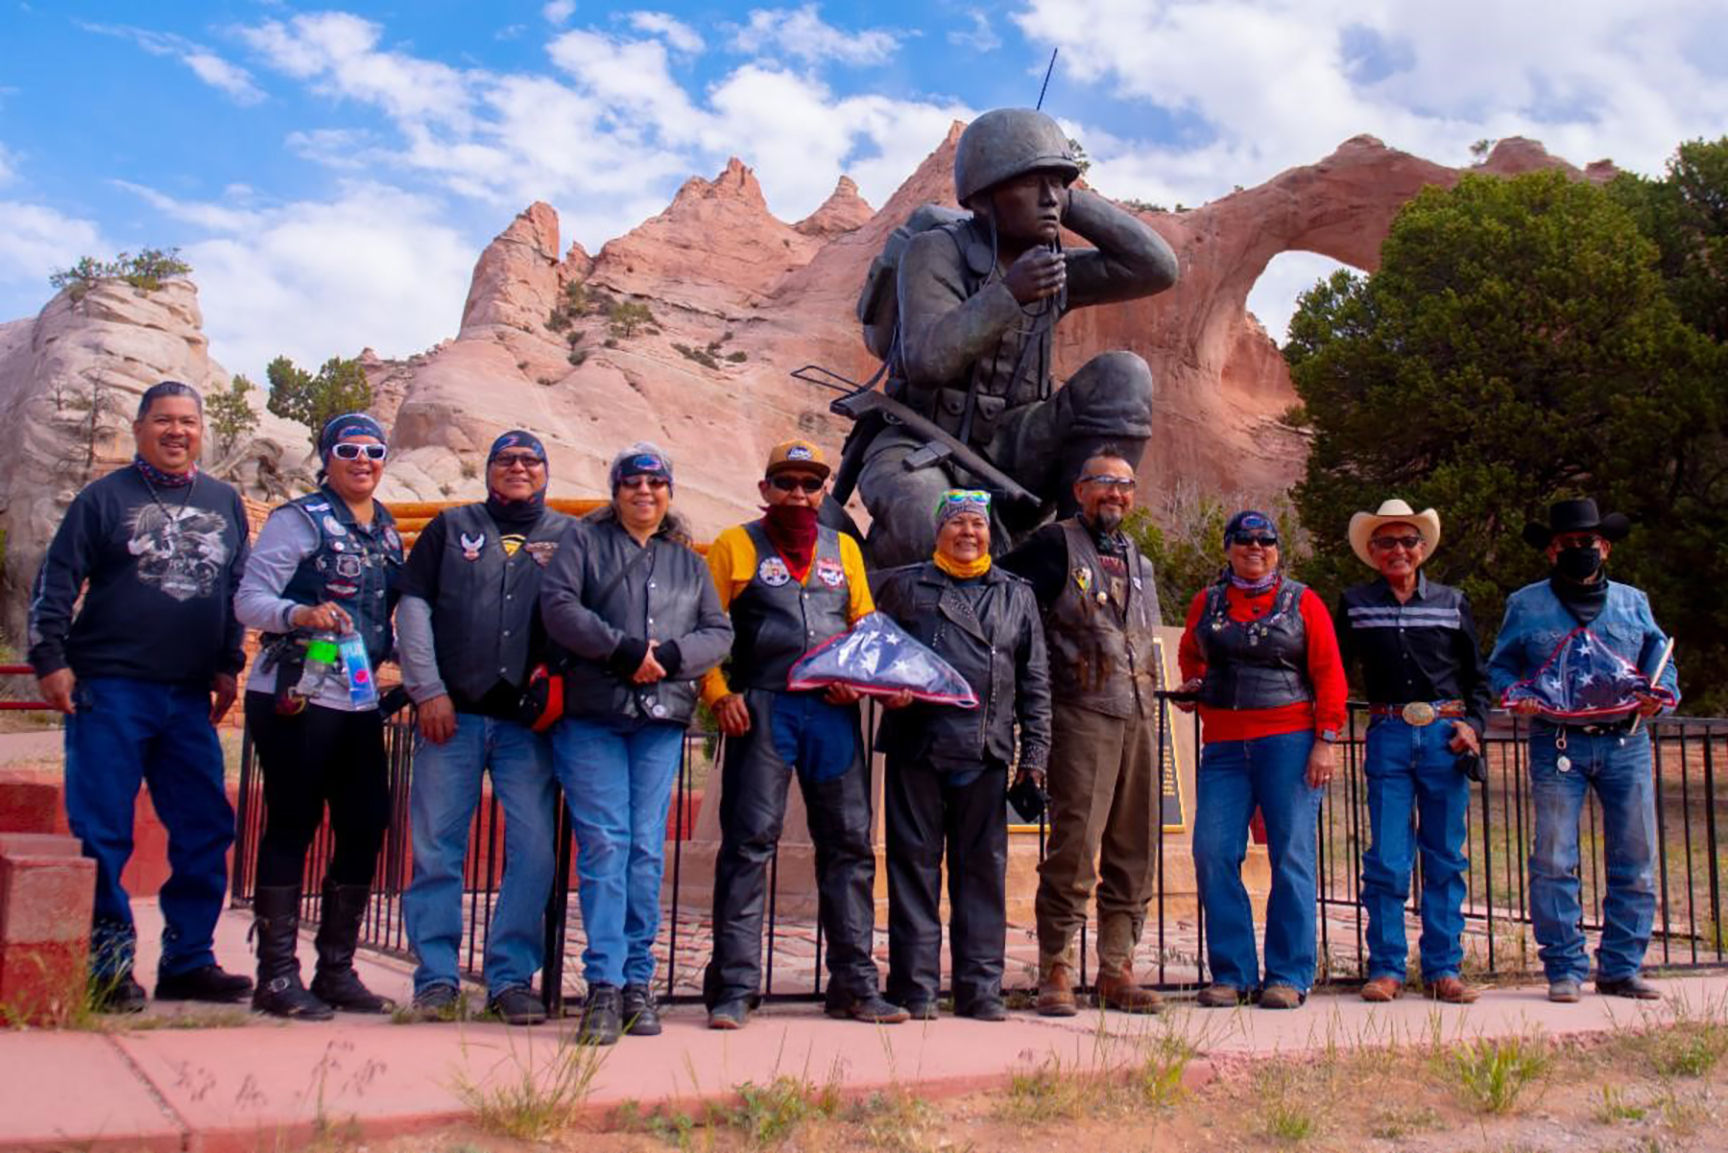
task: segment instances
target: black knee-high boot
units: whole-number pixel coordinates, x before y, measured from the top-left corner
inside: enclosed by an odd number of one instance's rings
[[[257,981],[252,1000],[253,1009],[277,1016],[308,1020],[327,1020],[335,1016],[331,1007],[308,991],[302,983],[296,951],[298,940],[300,889],[298,885],[257,887],[254,897],[255,922],[253,926],[258,962]]]
[[[315,939],[317,962],[311,992],[337,1010],[362,1013],[388,1013],[394,1008],[394,1003],[369,991],[354,971],[353,960],[370,891],[367,885],[344,885],[326,880],[322,890],[323,906],[319,929]]]

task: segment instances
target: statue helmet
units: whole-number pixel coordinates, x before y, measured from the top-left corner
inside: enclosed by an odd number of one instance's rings
[[[1081,173],[1065,133],[1051,117],[1033,109],[1007,108],[988,111],[974,119],[963,132],[957,146],[954,165],[957,200],[965,207],[972,197],[1008,179],[1036,170],[1058,170],[1071,182]]]

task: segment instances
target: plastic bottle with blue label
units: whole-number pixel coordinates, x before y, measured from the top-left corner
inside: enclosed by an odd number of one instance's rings
[[[347,633],[341,637],[338,647],[341,668],[345,676],[351,704],[357,709],[377,708],[379,699],[375,682],[364,642],[357,633]]]

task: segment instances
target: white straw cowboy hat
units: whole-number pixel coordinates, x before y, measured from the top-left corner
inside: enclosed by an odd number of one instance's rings
[[[1378,569],[1367,544],[1383,525],[1394,523],[1407,523],[1415,526],[1423,538],[1425,546],[1424,559],[1432,555],[1439,541],[1441,533],[1440,519],[1436,509],[1430,508],[1418,514],[1403,500],[1391,499],[1383,502],[1375,513],[1359,512],[1353,515],[1349,524],[1348,537],[1353,551],[1366,565]]]

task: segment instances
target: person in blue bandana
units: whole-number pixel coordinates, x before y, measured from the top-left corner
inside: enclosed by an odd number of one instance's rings
[[[1602,807],[1607,884],[1595,984],[1598,994],[1657,1000],[1660,992],[1640,975],[1655,913],[1656,834],[1651,742],[1641,721],[1678,703],[1678,675],[1644,592],[1608,578],[1605,566],[1614,545],[1628,534],[1631,522],[1621,514],[1601,515],[1593,499],[1558,501],[1550,510],[1549,523],[1526,525],[1524,539],[1546,555],[1552,575],[1511,595],[1489,664],[1490,686],[1508,708],[1530,720],[1528,761],[1535,812],[1535,840],[1529,861],[1531,918],[1552,1001],[1574,1003],[1590,970],[1581,920],[1579,822],[1588,790],[1594,790]],[[1605,672],[1623,681],[1615,700],[1597,699],[1590,684]]]
[[[365,989],[352,964],[377,859],[391,815],[382,720],[369,675],[394,652],[391,619],[403,557],[403,544],[388,510],[374,497],[388,453],[385,429],[365,413],[349,413],[328,420],[319,439],[321,488],[275,509],[260,532],[234,600],[240,623],[261,630],[263,647],[246,686],[245,715],[263,774],[266,820],[258,851],[254,905],[258,960],[254,1008],[276,1016],[324,1020],[335,1011],[389,1012],[391,1003]],[[335,850],[326,868],[316,948],[317,966],[310,990],[302,983],[296,954],[301,888],[307,853],[328,807]]]

